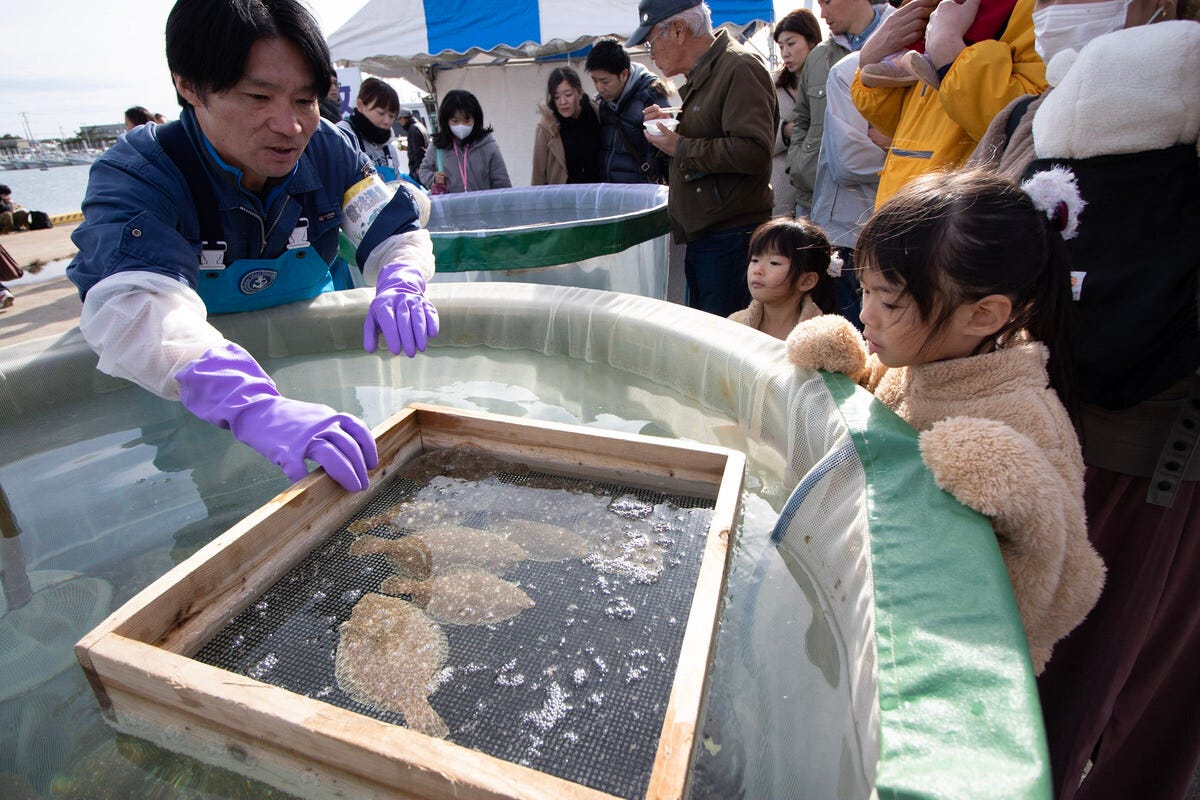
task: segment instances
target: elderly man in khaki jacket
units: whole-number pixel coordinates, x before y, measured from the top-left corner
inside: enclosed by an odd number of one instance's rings
[[[744,308],[751,300],[746,280],[749,240],[755,228],[770,217],[774,195],[770,183],[774,137],[779,121],[778,106],[771,76],[758,56],[732,40],[725,30],[714,34],[709,7],[698,0],[640,0],[639,26],[627,43],[631,47],[645,43],[663,76],[686,75],[687,83],[681,90],[682,108],[676,131],[655,123],[647,141],[671,157],[668,209],[676,242],[686,242],[685,270],[688,305],[722,316]],[[647,122],[670,116],[655,104],[644,109]]]

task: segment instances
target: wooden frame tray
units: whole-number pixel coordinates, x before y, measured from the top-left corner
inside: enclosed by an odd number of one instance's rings
[[[728,563],[729,536],[737,515],[745,468],[744,455],[725,448],[415,404],[375,428],[380,459],[369,490],[349,495],[319,469],[268,502],[130,600],[76,645],[76,654],[110,723],[117,729],[265,781],[303,797],[428,798],[610,798],[610,794],[197,661],[191,657],[232,618],[318,546],[402,465],[424,451],[468,444],[503,459],[563,475],[709,499],[714,505],[645,798],[683,798],[695,740],[702,720],[706,683]]]

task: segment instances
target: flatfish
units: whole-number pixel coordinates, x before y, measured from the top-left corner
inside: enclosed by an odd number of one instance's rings
[[[510,566],[527,558],[525,551],[517,544],[495,534],[477,529],[459,526],[443,526],[427,529],[401,538],[386,538],[366,535],[357,537],[348,550],[351,555],[384,553],[401,575],[420,579],[441,573],[453,568],[468,566],[501,573]]]
[[[588,542],[582,537],[568,529],[547,523],[513,517],[499,520],[489,525],[489,530],[503,536],[509,541],[517,544],[525,551],[529,560],[540,562],[555,562],[573,558],[581,558],[589,552]]]
[[[358,535],[383,527],[413,531],[441,525],[457,524],[462,521],[463,515],[441,503],[424,500],[406,500],[378,514],[355,520],[348,525],[347,529],[351,534]]]
[[[406,463],[398,470],[397,474],[419,485],[428,484],[433,478],[441,476],[468,481],[478,481],[503,473],[522,475],[529,473],[528,467],[498,458],[480,449],[466,445],[457,445],[450,448],[430,450]]]
[[[512,618],[534,605],[534,601],[517,585],[485,571],[473,568],[457,568],[421,581],[395,576],[387,578],[379,589],[383,593],[410,596],[413,602],[424,607],[427,613],[438,622],[459,625],[483,625],[496,623]]]
[[[426,613],[416,606],[399,598],[378,594],[366,594],[353,608],[350,619],[340,626],[340,638],[336,653],[335,677],[340,688],[358,702],[376,709],[402,713],[410,729],[438,738],[447,737],[450,728],[428,702],[433,677],[445,664],[448,654],[448,643],[445,633]]]

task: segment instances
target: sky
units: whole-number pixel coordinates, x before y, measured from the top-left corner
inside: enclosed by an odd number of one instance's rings
[[[172,119],[177,116],[178,108],[165,61],[163,32],[171,0],[126,0],[104,3],[93,0],[58,0],[52,3],[30,2],[4,2],[3,23],[4,68],[0,71],[0,133],[25,137],[26,123],[35,140],[73,135],[81,126],[122,123],[124,109],[138,104]],[[306,0],[327,37],[364,5],[365,0]],[[775,1],[777,17],[802,3]]]

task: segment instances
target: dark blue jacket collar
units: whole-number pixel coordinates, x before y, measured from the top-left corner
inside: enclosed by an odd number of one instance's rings
[[[278,179],[269,179],[265,187],[265,193],[261,195],[246,188],[242,183],[242,171],[226,162],[215,149],[203,131],[192,109],[186,108],[181,112],[180,120],[197,151],[207,171],[219,186],[229,191],[218,191],[218,204],[224,209],[240,206],[245,200],[261,212],[268,210],[285,194],[297,195],[312,191],[322,186],[322,181],[309,156],[307,147],[289,174]]]

